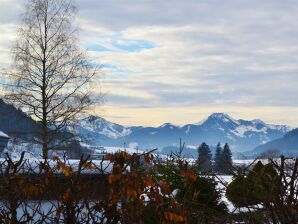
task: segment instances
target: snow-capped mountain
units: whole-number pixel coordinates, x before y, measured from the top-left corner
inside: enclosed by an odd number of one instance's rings
[[[79,126],[82,128],[86,129],[86,131],[93,132],[103,135],[104,135],[110,138],[116,139],[123,136],[127,135],[131,133],[131,131],[129,128],[125,128],[125,127],[108,121],[102,118],[94,116],[88,116],[90,117],[84,119],[79,122]]]
[[[114,123],[108,121],[100,117],[92,116],[86,118],[82,120],[75,125],[74,130],[82,137],[82,141],[88,141],[89,144],[97,145],[118,146],[128,145],[131,143],[137,143],[140,148],[164,148],[162,147],[177,145],[180,138],[188,145],[193,146],[197,146],[204,141],[211,145],[215,145],[218,142],[229,143],[233,151],[243,151],[250,150],[261,144],[281,137],[291,129],[287,126],[283,125],[269,125],[260,120],[236,120],[224,113],[214,113],[200,123],[194,124],[189,124],[182,126],[178,126],[168,123],[166,123],[158,127],[127,127]]]
[[[112,141],[116,139],[118,139],[124,136],[131,134],[131,128],[128,128],[118,124],[114,123],[108,121],[103,118],[95,116],[90,116],[81,120],[72,127],[68,128],[73,132],[74,132],[80,136],[82,140],[82,141],[86,141],[92,144],[96,145],[101,144],[102,141],[106,142],[107,141]]]

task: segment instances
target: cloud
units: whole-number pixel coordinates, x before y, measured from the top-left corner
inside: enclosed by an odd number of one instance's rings
[[[298,49],[297,45],[298,27],[298,3],[294,1],[239,1],[235,0],[185,1],[176,0],[168,1],[144,1],[128,0],[124,2],[119,0],[86,0],[77,2],[79,10],[77,21],[80,27],[81,45],[87,48],[94,62],[100,64],[105,77],[102,81],[103,90],[108,93],[106,108],[115,111],[121,107],[121,121],[128,124],[128,121],[140,123],[149,121],[155,123],[174,120],[195,121],[194,115],[189,116],[186,111],[198,114],[202,111],[210,112],[227,111],[235,115],[252,116],[271,121],[281,120],[288,124],[297,125],[296,114],[292,111],[297,111],[298,105],[296,98],[298,94]],[[0,62],[7,64],[8,49],[14,37],[13,30],[18,23],[17,14],[9,13],[17,5],[17,12],[21,12],[23,0],[5,1],[5,7],[0,8],[0,32],[5,34],[0,36]],[[166,116],[172,109],[182,114]],[[285,120],[282,112],[288,115]],[[113,111],[113,118],[117,116]]]

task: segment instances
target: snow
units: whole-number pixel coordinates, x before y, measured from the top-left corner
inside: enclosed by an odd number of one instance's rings
[[[170,123],[164,123],[163,125],[159,126],[159,128],[170,127],[168,128],[173,129],[174,127],[178,127]]]
[[[267,134],[267,127],[264,127],[260,129],[258,129],[254,126],[247,126],[241,125],[237,127],[233,130],[230,132],[237,136],[243,138],[245,138],[245,134],[248,132],[254,132]]]
[[[125,128],[120,132],[118,130],[114,129],[114,126],[112,125],[108,127],[105,127],[103,130],[98,132],[98,133],[103,134],[108,137],[110,137],[116,139],[120,137],[123,137],[128,135],[132,132],[130,131],[132,130]]]
[[[267,164],[268,163],[268,159],[259,159],[253,160],[255,159],[249,159],[241,160],[233,159],[233,164],[242,165],[248,165],[254,162],[254,163],[258,163],[256,162],[260,161],[264,164]]]
[[[7,146],[3,153],[4,154],[8,153],[11,158],[14,159],[18,159],[23,151],[25,151],[25,159],[36,158],[42,158],[42,149],[41,145],[23,142],[17,142],[9,141]]]
[[[252,123],[257,124],[267,125],[261,120],[259,119],[254,119],[253,121],[252,119]]]
[[[262,205],[258,204],[259,205],[250,206],[249,210],[247,207],[235,207],[232,202],[231,202],[225,197],[226,186],[232,182],[233,178],[233,176],[229,175],[217,175],[215,179],[218,183],[217,187],[220,189],[222,193],[221,194],[222,196],[221,200],[226,204],[228,209],[230,213],[243,213],[254,210],[254,209],[258,209],[262,207]]]
[[[0,137],[4,137],[9,138],[9,136],[3,132],[1,130],[0,133]]]
[[[187,134],[190,132],[191,126],[189,125],[188,124],[187,129],[185,132]]]
[[[114,154],[121,151],[124,151],[130,154],[137,153],[145,153],[145,151],[143,150],[139,150],[138,147],[138,143],[134,142],[131,142],[129,145],[129,147],[116,147],[98,146],[92,146],[85,143],[79,143],[83,146],[90,149],[90,150],[94,152],[94,155],[109,154]]]
[[[276,130],[282,131],[285,132],[285,133],[290,131],[294,129],[293,128],[289,126],[283,125],[279,125],[267,124],[266,126],[271,129]]]
[[[40,168],[39,164],[44,161],[43,159],[29,158],[30,159],[25,159],[23,164],[19,172],[39,173],[40,172]],[[92,160],[93,165],[96,167],[100,168],[100,170],[96,169],[86,170],[82,170],[82,173],[86,173],[91,174],[101,172],[101,171],[106,174],[111,172],[113,166],[111,162],[109,161],[96,160]],[[72,168],[73,172],[77,171],[79,166],[80,160],[74,160],[70,159],[66,161],[66,165],[70,166]],[[56,166],[57,168],[57,162],[49,159],[48,162],[49,166],[54,169]],[[2,168],[6,167],[6,163],[7,163],[6,159],[2,158],[0,158],[0,164]],[[18,161],[17,159],[13,159],[13,161]]]
[[[227,114],[223,113],[213,113],[213,114],[209,116],[212,118],[216,118],[221,120],[226,123],[232,122],[236,124],[239,124],[239,121],[236,120],[231,117]]]
[[[232,182],[233,177],[230,175],[217,175],[215,179],[216,182],[218,182],[217,188],[220,189],[222,198],[222,201],[226,204],[229,211],[234,211],[235,209],[234,205],[227,199],[225,195],[226,187],[228,184]]]
[[[112,154],[122,151],[124,151],[131,154],[136,153],[144,153],[144,151],[143,150],[139,150],[135,148],[131,148],[117,147],[103,147],[103,148],[105,152],[105,153]],[[95,150],[95,152],[100,152],[103,150]]]
[[[208,119],[207,117],[206,119],[204,119],[199,122],[195,123],[195,125],[199,126],[205,123]]]
[[[96,133],[98,134],[102,134],[113,139],[115,139],[129,135],[132,132],[130,128],[115,124],[104,119],[99,117],[92,116],[87,118],[86,118],[79,121],[77,127],[80,127],[90,132]]]
[[[220,131],[224,132],[225,131],[224,128],[220,128],[222,127],[218,128]]]
[[[228,134],[227,132],[227,138],[231,139],[233,142],[234,139],[229,132]]]
[[[198,146],[194,145],[186,145],[186,148],[192,149],[196,149],[195,150],[199,147]]]

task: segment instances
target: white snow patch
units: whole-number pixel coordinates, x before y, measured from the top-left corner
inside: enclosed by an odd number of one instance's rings
[[[80,120],[77,126],[82,128],[90,132],[101,134],[102,134],[108,137],[115,139],[129,135],[132,132],[130,128],[128,127],[121,126],[111,122],[107,121],[106,120],[102,118],[98,118],[93,120],[89,120],[87,117],[86,119]],[[117,127],[118,125],[118,129],[117,131]]]
[[[0,137],[10,138],[9,137],[9,136],[3,132],[1,130],[0,133]]]
[[[239,137],[244,138],[245,138],[245,134],[248,132],[254,132],[267,134],[267,127],[264,127],[260,129],[258,129],[254,126],[247,126],[241,125],[237,127],[234,130],[230,131],[230,132]]]
[[[40,172],[40,168],[39,164],[44,161],[43,159],[29,158],[28,158],[24,160],[22,167],[22,169],[20,169],[20,172],[34,172],[38,173]],[[92,163],[97,167],[103,167],[102,171],[104,171],[104,173],[110,173],[112,170],[113,165],[110,161],[104,160],[106,161],[98,160],[92,160]],[[66,165],[70,166],[72,168],[73,172],[77,171],[79,166],[80,160],[75,160],[71,159],[66,161]],[[52,160],[47,160],[48,163],[51,168],[55,168],[57,166],[57,162]],[[98,170],[94,169],[90,170],[83,170],[82,173],[98,173]],[[4,164],[8,162],[3,158],[0,158],[0,162],[2,166],[2,167],[6,167]],[[16,158],[12,161],[16,161],[20,158]]]
[[[186,148],[193,149],[197,149],[197,146],[193,145],[186,145]]]
[[[199,126],[205,123],[208,119],[206,119],[208,118],[204,119],[199,122],[198,122],[194,124]]]
[[[185,132],[187,135],[190,131],[191,127],[192,126],[188,125],[186,130]]]

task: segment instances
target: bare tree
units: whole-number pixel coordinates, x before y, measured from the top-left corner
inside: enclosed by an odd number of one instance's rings
[[[90,84],[97,72],[88,59],[84,51],[79,48],[76,29],[72,22],[76,13],[76,9],[71,0],[29,0],[26,9],[23,19],[23,23],[18,30],[18,38],[13,51],[14,61],[13,68],[8,74],[10,84],[6,96],[6,100],[21,108],[30,116],[41,124],[41,128],[37,142],[42,145],[43,153],[43,157],[47,158],[49,149],[50,151],[66,140],[58,137],[62,130],[91,105],[91,91]]]

